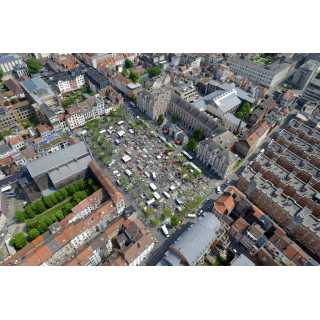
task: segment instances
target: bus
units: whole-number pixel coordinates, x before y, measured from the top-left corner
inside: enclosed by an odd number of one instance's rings
[[[1,188],[1,192],[4,192],[12,190],[12,187],[9,185]]]
[[[183,151],[180,152],[188,159],[191,160],[193,160],[193,158],[190,154],[183,150]]]

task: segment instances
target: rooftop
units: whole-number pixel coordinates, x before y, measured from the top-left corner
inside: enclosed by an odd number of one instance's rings
[[[52,172],[52,179],[58,179],[58,177],[62,177],[61,174],[66,174],[70,170],[76,170],[85,165],[87,165],[92,160],[86,147],[82,141],[78,143],[69,146],[64,149],[60,150],[36,160],[32,161],[27,165],[27,169],[32,177],[35,177],[45,173]]]

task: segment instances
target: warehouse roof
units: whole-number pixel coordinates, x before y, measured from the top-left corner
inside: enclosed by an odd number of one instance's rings
[[[88,160],[88,156],[91,158],[87,149],[84,143],[81,142],[76,144],[69,146],[64,149],[55,152],[51,154],[31,162],[27,165],[27,169],[32,177],[35,177],[40,175],[51,171],[58,168],[62,169],[61,167],[66,165],[72,162],[74,163],[78,162],[82,158],[86,158],[86,162]],[[77,170],[74,165],[69,167],[72,170]],[[57,174],[53,173],[53,179],[57,178]],[[81,166],[84,160],[78,163]],[[70,175],[69,171],[67,175]]]
[[[181,265],[184,261],[189,265],[195,265],[209,248],[210,246],[217,237],[218,232],[221,226],[221,224],[217,217],[213,214],[209,212],[205,212],[203,216],[198,218],[197,221],[184,231],[169,249],[158,264],[159,265]]]

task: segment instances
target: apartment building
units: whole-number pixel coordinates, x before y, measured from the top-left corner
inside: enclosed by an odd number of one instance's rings
[[[56,105],[50,105],[50,106],[44,103],[43,102],[40,106],[36,105],[35,104],[36,113],[37,111],[37,116],[40,122],[45,123],[51,127],[52,127],[53,131],[56,132],[65,131],[67,127],[67,125],[65,119],[65,111],[62,106]]]
[[[320,63],[317,61],[311,59],[307,61],[302,65],[295,71],[290,79],[290,84],[296,89],[304,91],[312,80],[315,78],[318,72],[320,67]]]
[[[226,131],[222,133],[212,137],[207,138],[199,143],[196,151],[198,159],[206,166],[216,174],[219,178],[223,179],[232,173],[237,160],[240,158],[231,151],[234,144],[238,138],[229,131]]]
[[[37,103],[39,106],[43,103],[50,105],[54,104],[56,102],[56,98],[55,94],[50,87],[47,82],[45,82],[42,78],[38,77],[34,78],[33,78],[20,82],[20,83],[22,87],[25,91],[27,96],[31,101]]]
[[[33,139],[33,141],[32,145],[34,149],[37,153],[38,157],[43,157],[60,150],[64,149],[68,146],[70,145],[70,140],[67,135],[61,133],[55,132],[51,132],[50,134]]]
[[[13,129],[19,127],[22,121],[26,120],[34,116],[35,114],[34,110],[30,104],[27,100],[23,100],[13,103],[11,103],[6,106],[1,106],[0,109],[0,130]]]
[[[240,138],[238,142],[235,143],[234,148],[235,152],[240,156],[243,157],[243,158],[252,153],[261,145],[267,136],[271,129],[270,125],[265,121],[251,129],[251,130],[246,133],[244,137]]]
[[[316,77],[314,79],[310,81],[308,85],[304,91],[301,97],[301,100],[304,102],[315,102],[315,103],[319,102],[320,98],[320,78]]]
[[[282,82],[288,78],[292,69],[293,69],[293,65],[285,62],[281,62],[279,59],[274,61],[269,65],[265,66],[264,65],[255,63],[246,59],[242,59],[238,57],[233,57],[228,61],[229,65],[231,71],[236,74],[244,77],[253,82],[264,86],[270,88],[274,87]]]
[[[132,82],[122,75],[120,74],[116,74],[116,75],[110,78],[110,82],[115,88],[128,97],[133,97],[138,95],[142,88],[141,84]]]
[[[111,243],[114,243],[110,256],[105,260],[104,265],[113,266],[138,266],[142,264],[150,254],[155,244],[154,240],[150,232],[140,220],[136,218],[130,218],[128,219],[124,219],[120,225],[118,221],[115,222],[116,226],[110,225],[113,234],[110,234]]]
[[[186,101],[191,103],[197,100],[199,96],[199,95],[195,86],[191,83],[180,82],[176,84],[173,89],[175,93],[176,94],[182,99]]]
[[[320,195],[320,147],[320,132],[314,123],[294,118],[283,129],[275,140],[270,143],[263,154],[258,155],[250,165],[243,171],[238,185],[239,189],[246,193],[249,199],[263,210],[288,232],[290,236],[318,261],[320,261]]]
[[[297,244],[289,238],[287,232],[283,229],[266,213],[259,207],[255,205],[249,200],[245,194],[235,187],[227,187],[225,191],[214,203],[213,212],[219,216],[224,217],[226,221],[229,221],[229,236],[232,243],[238,243],[241,247],[243,252],[257,265],[278,266],[314,266],[319,264]]]
[[[8,144],[14,151],[18,152],[25,147],[24,139],[19,135],[10,135],[6,137],[6,140]]]
[[[171,98],[171,89],[167,87],[162,87],[157,89],[144,90],[138,94],[137,101],[137,107],[149,117],[154,120],[157,120],[160,115],[167,113],[169,103]]]
[[[70,129],[73,129],[84,126],[87,121],[98,118],[103,115],[104,115],[109,111],[105,108],[105,104],[103,99],[100,95],[96,95],[91,97],[80,103],[74,105],[68,108],[66,117],[65,118],[68,125]]]
[[[0,55],[0,68],[3,72],[5,74],[13,71],[13,70],[15,66],[23,63],[23,62],[22,58],[18,55],[14,55],[8,54],[10,55]]]
[[[113,234],[112,230],[116,229],[117,221],[119,226],[122,226],[124,220],[120,215],[124,207],[124,196],[113,186],[111,181],[106,177],[96,163],[93,160],[88,169],[90,174],[100,183],[101,187],[93,194],[73,208],[73,212],[62,220],[53,224],[49,227],[49,231],[38,237],[4,262],[4,265],[22,265],[33,266],[40,265],[44,266],[53,265],[96,265],[100,263],[101,255],[105,252],[106,256],[111,250],[111,244],[108,237]]]
[[[89,86],[92,91],[97,92],[107,87],[109,83],[109,82],[105,75],[101,72],[93,68],[88,69],[85,76],[87,82]]]
[[[78,69],[70,70],[56,74],[53,78],[53,80],[52,80],[58,88],[60,93],[63,94],[77,90],[81,88],[85,85],[85,78],[84,73],[79,67]]]

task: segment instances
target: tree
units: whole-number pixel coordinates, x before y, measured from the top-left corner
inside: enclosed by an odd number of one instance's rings
[[[236,117],[244,121],[249,117],[252,111],[252,107],[250,103],[248,102],[244,102],[239,109],[235,114]]]
[[[63,188],[59,189],[60,194],[64,196],[63,197],[65,200],[68,196],[68,193],[66,189],[67,188]]]
[[[51,197],[49,196],[44,196],[42,199],[44,203],[47,208],[50,208],[54,206],[54,203]]]
[[[175,215],[171,217],[170,222],[170,223],[172,227],[176,227],[180,222],[180,219]]]
[[[0,81],[1,81],[4,74],[3,70],[0,68]]]
[[[154,218],[150,220],[151,225],[155,227],[159,226],[161,223],[161,222],[158,218]]]
[[[43,219],[41,219],[38,224],[37,230],[38,230],[40,234],[41,234],[47,231],[48,230],[48,226],[45,220]]]
[[[169,218],[171,218],[172,214],[172,210],[169,208],[164,208],[162,213],[161,216],[161,220],[165,220]]]
[[[162,114],[160,114],[158,118],[157,122],[159,126],[163,124],[162,123],[164,122],[164,115]]]
[[[127,69],[123,69],[121,73],[124,77],[128,77],[129,73]]]
[[[132,82],[137,83],[139,81],[139,77],[138,73],[135,72],[131,70],[129,76],[129,78]]]
[[[193,138],[191,138],[188,142],[186,146],[187,151],[194,152],[196,149],[198,145],[198,142]]]
[[[204,136],[203,130],[200,128],[198,128],[194,130],[193,133],[192,138],[196,140],[198,142],[202,140],[203,140]]]
[[[35,211],[36,209],[37,213],[38,214],[39,214],[45,211],[46,209],[46,207],[43,201],[42,200],[41,198],[40,200],[39,200],[35,202],[33,207]]]
[[[144,211],[145,217],[148,218],[152,216],[153,214],[154,216],[154,211],[155,213],[154,209],[150,208],[151,207],[147,207]]]
[[[160,75],[161,71],[161,67],[159,66],[153,66],[155,67],[151,67],[147,69],[147,72],[150,78],[152,78],[156,76]]]
[[[133,66],[133,62],[131,60],[127,59],[125,61],[125,68],[128,69],[132,68]]]
[[[18,222],[24,222],[26,218],[26,216],[24,212],[25,211],[18,210],[17,212],[16,210],[16,214],[15,217]]]
[[[28,233],[28,238],[30,241],[35,239],[36,238],[40,235],[40,232],[35,228],[31,229],[30,229]]]
[[[35,217],[36,214],[32,207],[30,205],[26,207],[25,212],[26,218],[30,218],[28,219]]]
[[[28,58],[26,62],[28,69],[29,73],[32,74],[37,73],[41,70],[43,66],[42,65],[37,59],[33,58],[29,58],[29,60]]]
[[[173,113],[171,117],[171,121],[173,124],[177,123],[178,119],[178,117],[176,113]]]
[[[55,213],[56,218],[60,221],[63,220],[64,216],[63,212],[61,210],[57,210]]]
[[[16,250],[18,250],[24,247],[27,243],[26,235],[22,232],[18,232],[20,233],[16,233],[10,241],[10,245],[12,245],[14,246]]]
[[[74,206],[70,203],[65,204],[62,208],[62,212],[64,216],[65,216],[70,213],[73,207]]]

